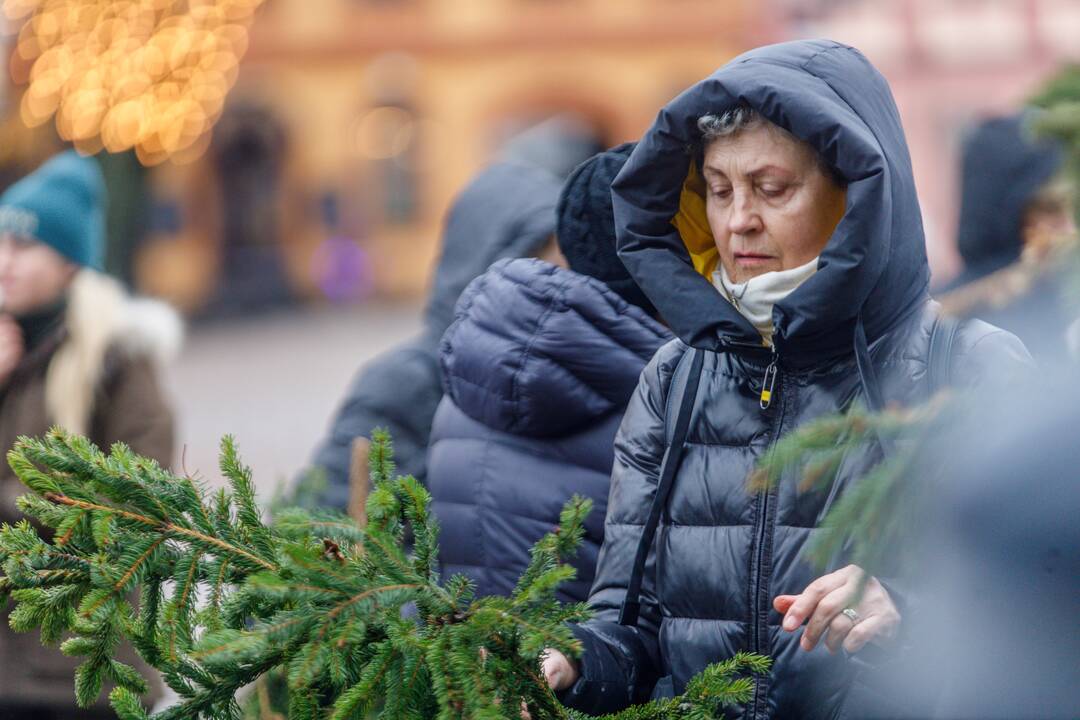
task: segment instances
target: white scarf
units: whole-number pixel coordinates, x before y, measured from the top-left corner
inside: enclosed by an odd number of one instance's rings
[[[713,284],[721,293],[761,334],[766,345],[771,345],[774,331],[772,313],[774,305],[784,299],[817,271],[818,257],[804,265],[788,270],[768,272],[741,283],[733,283],[722,265],[712,275]]]

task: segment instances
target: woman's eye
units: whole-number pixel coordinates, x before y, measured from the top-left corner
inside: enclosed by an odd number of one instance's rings
[[[774,198],[782,196],[787,190],[786,186],[776,185],[762,185],[759,189],[762,194],[770,198]]]
[[[709,187],[709,193],[713,196],[719,198],[724,198],[728,197],[731,193],[731,188],[721,188]]]

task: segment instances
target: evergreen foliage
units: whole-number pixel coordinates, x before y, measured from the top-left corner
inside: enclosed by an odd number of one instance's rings
[[[1031,100],[1031,104],[1044,110],[1035,122],[1035,130],[1040,135],[1060,142],[1065,152],[1064,170],[1071,181],[1074,200],[1074,211],[1080,225],[1080,65],[1071,65],[1064,68],[1047,82]],[[1065,299],[1071,310],[1080,310],[1080,246],[1074,239],[1053,262],[1067,269]]]
[[[801,473],[799,492],[832,487],[846,458],[876,447],[888,447],[890,451],[836,501],[819,527],[821,532],[809,541],[804,557],[823,572],[842,556],[871,575],[894,575],[906,560],[904,549],[911,547],[912,520],[933,478],[913,471],[920,459],[938,450],[937,441],[948,436],[947,429],[957,423],[962,410],[968,404],[962,395],[945,392],[926,404],[911,409],[893,408],[875,414],[858,405],[848,412],[824,417],[781,438],[760,460],[748,483],[754,492],[776,486],[785,472],[795,467]]]
[[[1072,65],[1064,68],[1047,82],[1030,100],[1030,104],[1043,110],[1036,118],[1035,129],[1038,134],[1055,139],[1062,144],[1065,149],[1067,160],[1066,170],[1075,178],[1080,174],[1080,135],[1080,65]]]
[[[0,530],[0,590],[16,602],[10,621],[17,631],[39,630],[44,643],[60,642],[63,653],[86,658],[74,677],[77,702],[84,707],[96,700],[106,680],[116,686],[109,699],[121,720],[148,720],[138,697],[147,687],[135,669],[114,659],[117,645],[126,638],[180,696],[181,703],[154,716],[156,720],[240,718],[236,691],[272,671],[283,673],[288,686],[288,716],[291,720],[518,718],[524,705],[535,720],[569,720],[584,717],[560,706],[539,672],[542,649],[552,646],[572,656],[581,651],[567,624],[589,616],[584,605],[561,605],[555,598],[556,587],[575,573],[565,561],[577,549],[590,502],[575,497],[564,508],[559,526],[534,547],[530,564],[510,597],[475,598],[470,584],[463,576],[440,582],[437,564],[439,530],[425,489],[411,477],[395,477],[389,437],[376,435],[370,456],[372,484],[364,530],[343,516],[294,510],[281,511],[272,526],[262,522],[250,473],[229,437],[222,441],[221,468],[229,487],[213,493],[188,477],[177,477],[119,444],[106,456],[85,439],[54,428],[42,439],[21,438],[9,455],[9,463],[32,492],[19,500],[20,509],[53,532],[46,541],[27,520]],[[768,672],[768,659],[742,654],[709,668],[691,682],[684,696],[630,709],[612,719],[714,718],[726,704],[747,702],[753,691],[751,675]]]

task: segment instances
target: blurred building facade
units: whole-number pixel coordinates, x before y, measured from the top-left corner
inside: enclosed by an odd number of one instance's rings
[[[964,133],[984,117],[1012,113],[1064,64],[1080,62],[1080,3],[1075,0],[772,0],[770,27],[783,28],[788,37],[829,37],[859,47],[890,81],[907,132],[926,228],[931,263],[937,280],[945,280],[960,268],[954,242],[959,210],[959,157]]]
[[[566,172],[582,151],[638,138],[667,99],[750,45],[763,33],[750,3],[737,0],[321,0],[268,0],[256,20],[239,79],[207,153],[196,164],[155,167],[152,178],[155,206],[151,236],[137,254],[137,284],[188,309],[256,306],[284,298],[347,300],[371,293],[415,296],[423,291],[437,247],[443,213],[456,193],[478,168],[500,155],[519,155]]]
[[[908,132],[935,273],[944,278],[956,268],[957,159],[964,130],[983,115],[1011,111],[1063,62],[1080,60],[1080,3],[1070,0],[264,0],[245,42],[248,49],[224,113],[200,156],[143,169],[130,153],[102,158],[114,195],[110,268],[146,292],[162,296],[194,314],[253,310],[296,301],[353,301],[370,295],[417,296],[426,286],[445,210],[456,192],[479,167],[501,155],[521,156],[563,172],[588,150],[640,137],[664,102],[744,49],[793,37],[826,36],[860,47],[890,80]],[[28,131],[18,119],[19,86],[8,83],[0,124],[0,187],[32,168],[60,146],[50,124]]]

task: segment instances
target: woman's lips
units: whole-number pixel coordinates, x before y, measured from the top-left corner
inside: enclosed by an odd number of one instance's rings
[[[770,255],[751,253],[736,253],[734,257],[737,264],[744,266],[760,266],[774,261],[775,257]]]

